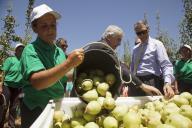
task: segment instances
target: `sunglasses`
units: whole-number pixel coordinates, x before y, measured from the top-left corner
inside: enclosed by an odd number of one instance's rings
[[[135,33],[139,36],[144,35],[147,33],[147,30],[142,30],[144,31],[137,32]]]

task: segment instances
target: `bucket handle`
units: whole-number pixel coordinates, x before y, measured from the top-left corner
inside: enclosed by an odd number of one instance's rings
[[[132,80],[132,76],[130,72],[129,77],[130,78],[129,81],[125,81],[123,78],[121,64],[120,63],[120,59],[119,61],[119,72],[121,81],[124,86],[128,86],[128,84],[132,83],[135,87],[136,83]]]

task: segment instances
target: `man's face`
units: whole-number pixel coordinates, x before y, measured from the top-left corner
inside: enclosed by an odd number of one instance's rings
[[[147,29],[146,25],[142,24],[139,24],[139,25],[135,27],[135,32],[139,39],[143,42],[144,42],[148,39],[149,33],[148,35],[149,32],[148,27]]]
[[[109,44],[111,48],[115,50],[121,43],[122,37],[121,35],[112,35],[108,37],[109,43],[107,44]]]
[[[65,53],[68,46],[67,41],[65,40],[61,40],[59,46],[60,44],[60,47]]]
[[[37,20],[37,22],[35,26],[34,28],[33,26],[33,29],[38,35],[42,40],[48,43],[53,43],[56,37],[56,19],[53,15],[48,13],[49,14],[46,14]]]

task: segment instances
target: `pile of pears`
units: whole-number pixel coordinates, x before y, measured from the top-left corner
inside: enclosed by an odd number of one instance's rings
[[[131,106],[126,104],[116,104],[115,100],[112,96],[111,92],[108,90],[115,84],[116,80],[114,73],[105,73],[99,69],[94,69],[79,74],[75,82],[75,87],[79,97],[87,104],[82,104],[78,106],[73,107],[73,116],[71,117],[65,113],[61,110],[55,111],[53,121],[53,128],[192,128],[192,95],[188,92],[184,92],[179,95],[175,95],[173,98],[169,99],[162,98],[158,100],[153,101],[140,105],[135,105]]]
[[[179,95],[175,95],[174,97],[170,99],[160,98],[159,100],[151,101],[141,105],[132,105],[131,107],[125,104],[116,104],[115,100],[112,97],[111,93],[107,91],[105,97],[98,97],[97,99],[89,101],[87,104],[83,104],[74,108],[73,113],[73,118],[63,112],[62,110],[55,111],[53,122],[54,122],[53,127],[56,128],[192,128],[192,95],[188,92],[184,92]]]
[[[106,96],[106,92],[115,84],[116,80],[115,75],[112,73],[104,73],[102,70],[98,69],[91,69],[85,72],[80,73],[77,78],[75,82],[75,88],[78,95],[81,99],[87,103],[90,103],[88,102],[96,100],[100,97],[104,97]]]

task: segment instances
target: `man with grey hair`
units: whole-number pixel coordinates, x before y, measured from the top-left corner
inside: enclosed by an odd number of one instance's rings
[[[105,30],[102,36],[102,40],[106,40],[105,41],[112,49],[116,49],[118,45],[119,46],[121,43],[121,39],[122,39],[124,34],[123,30],[119,27],[114,25],[109,25]]]
[[[133,86],[133,87],[142,89],[143,91],[149,95],[161,95],[161,92],[159,90],[152,86],[147,85],[143,83],[135,76],[130,73],[128,67],[122,62],[120,62],[121,69],[122,73],[122,77],[123,79],[122,84],[117,91],[120,91],[121,95],[126,96],[127,96],[128,90],[126,86]],[[121,40],[122,40],[124,34],[123,30],[119,27],[115,25],[109,25],[105,30],[100,41],[98,42],[106,43],[108,45],[114,50],[121,44]],[[125,81],[130,81],[132,82],[127,82]]]

